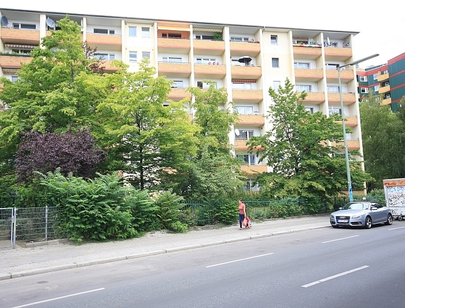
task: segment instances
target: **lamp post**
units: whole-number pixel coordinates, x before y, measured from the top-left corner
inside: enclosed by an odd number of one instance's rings
[[[349,154],[346,136],[345,113],[344,108],[342,90],[342,85],[340,75],[340,70],[343,68],[361,63],[362,62],[378,56],[380,54],[375,54],[353,62],[338,66],[337,69],[338,75],[339,91],[341,108],[342,116],[342,125],[344,142],[345,156],[347,176],[348,189],[349,201],[353,203],[353,195],[351,178],[350,169],[349,158]]]

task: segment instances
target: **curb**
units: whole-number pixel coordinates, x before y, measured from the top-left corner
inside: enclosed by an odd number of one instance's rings
[[[205,247],[215,246],[224,244],[237,242],[247,240],[257,239],[286,234],[303,231],[325,228],[330,227],[330,225],[322,225],[324,226],[307,227],[303,228],[291,229],[283,231],[273,232],[262,234],[245,236],[226,240],[222,240],[201,244],[182,246],[165,249],[163,249],[147,252],[133,254],[119,257],[114,257],[78,263],[74,263],[50,267],[39,268],[20,272],[0,273],[0,281],[10,279],[23,277],[46,273],[70,269],[90,266],[94,265],[103,264],[152,256],[162,254],[195,249]]]

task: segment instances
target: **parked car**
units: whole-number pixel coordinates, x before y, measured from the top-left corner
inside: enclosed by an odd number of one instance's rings
[[[349,203],[344,207],[335,212],[331,213],[330,218],[331,226],[335,228],[342,226],[370,228],[376,224],[386,224],[391,225],[393,221],[392,210],[378,203],[361,201],[359,202],[353,202]]]

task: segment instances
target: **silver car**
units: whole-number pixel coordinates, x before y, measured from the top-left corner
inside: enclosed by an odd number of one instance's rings
[[[370,228],[375,224],[386,224],[391,225],[393,221],[393,216],[391,210],[388,208],[376,203],[362,201],[360,202],[352,202],[346,205],[346,206],[335,212],[331,213],[330,218],[331,226],[335,228],[343,226]]]

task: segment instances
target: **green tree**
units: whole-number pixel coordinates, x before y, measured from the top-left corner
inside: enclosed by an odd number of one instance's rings
[[[236,118],[236,114],[230,111],[226,108],[227,96],[225,89],[217,89],[215,83],[210,83],[208,89],[204,90],[197,88],[190,88],[189,90],[194,96],[192,107],[195,111],[193,122],[200,128],[195,134],[199,143],[199,149],[196,155],[187,168],[177,177],[181,177],[177,183],[176,191],[180,194],[188,198],[197,200],[202,199],[219,199],[233,194],[242,186],[242,182],[238,163],[231,154],[231,147],[229,143],[229,134],[232,126]]]
[[[360,107],[363,145],[366,170],[374,179],[368,183],[368,189],[379,188],[383,188],[383,179],[392,178],[400,178],[405,177],[405,133],[404,98],[400,107],[396,113],[392,112],[388,106],[380,106],[381,97],[377,96],[371,95],[362,100]]]
[[[133,73],[127,71],[124,67],[108,77],[108,83],[110,90],[106,99],[98,105],[96,114],[103,126],[103,131],[98,133],[98,137],[104,145],[111,162],[108,168],[114,170],[123,170],[133,185],[141,189],[152,187],[160,182],[163,173],[176,173],[195,154],[197,143],[194,134],[196,130],[195,126],[191,124],[183,102],[173,102],[167,103],[167,95],[170,90],[170,82],[163,77],[154,78],[154,69],[144,62],[140,66],[140,70]]]
[[[346,172],[344,156],[341,149],[334,146],[342,143],[343,135],[341,126],[336,117],[327,117],[319,112],[311,114],[298,102],[307,94],[294,92],[294,87],[287,78],[284,85],[275,90],[271,88],[269,94],[274,102],[269,112],[272,119],[272,127],[265,135],[252,138],[249,143],[253,151],[258,152],[260,160],[266,159],[269,166],[273,168],[273,173],[264,173],[258,180],[264,193],[278,198],[299,196],[315,202],[326,201],[335,196],[342,190],[346,190]],[[360,169],[358,164],[351,163],[352,177],[356,187],[360,188],[366,176]]]

